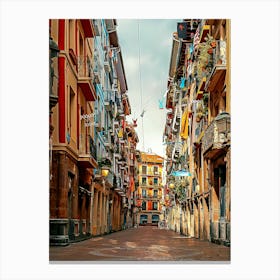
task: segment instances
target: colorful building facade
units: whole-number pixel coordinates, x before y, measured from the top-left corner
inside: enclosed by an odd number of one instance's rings
[[[166,186],[167,198],[165,203],[167,207],[168,224],[171,229],[190,236],[226,245],[230,245],[230,163],[231,159],[230,152],[230,95],[230,20],[224,19],[214,20],[184,19],[180,30],[186,27],[184,36],[178,32],[173,33],[173,44],[170,62],[167,99],[166,104],[167,111],[164,138],[167,145],[166,152]],[[178,171],[185,171],[182,176],[177,176]]]
[[[91,19],[58,19],[50,21],[50,146],[50,245],[65,245],[75,241],[112,232],[124,228],[127,205],[127,196],[130,192],[131,181],[128,172],[129,168],[127,160],[121,161],[120,155],[128,148],[128,138],[125,130],[126,118],[131,112],[127,91],[127,86],[121,52],[117,35],[117,20]],[[134,132],[134,148],[137,142],[137,136]],[[54,51],[58,56],[53,55]]]
[[[138,159],[138,168],[139,174],[138,179],[139,185],[136,192],[136,203],[138,207],[138,211],[136,217],[136,225],[158,225],[158,222],[163,219],[162,210],[162,204],[161,204],[163,196],[162,176],[163,162],[164,159],[159,155],[140,152]]]

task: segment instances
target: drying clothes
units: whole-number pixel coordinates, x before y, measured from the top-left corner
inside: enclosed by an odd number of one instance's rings
[[[182,117],[181,130],[180,136],[184,139],[187,139],[188,137],[188,111],[187,108],[184,112]]]
[[[164,107],[163,102],[165,101],[162,99],[160,100],[159,101],[159,109],[163,109]]]
[[[184,88],[185,84],[185,82],[186,78],[184,77],[181,78],[180,88]]]

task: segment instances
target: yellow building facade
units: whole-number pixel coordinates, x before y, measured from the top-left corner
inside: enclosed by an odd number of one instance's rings
[[[171,229],[186,235],[230,246],[230,198],[231,182],[230,178],[231,170],[231,116],[230,101],[231,95],[230,72],[230,19],[184,19],[181,24],[186,26],[186,38],[180,37],[178,32],[173,33],[173,45],[171,54],[166,104],[167,112],[164,137],[167,144],[166,155],[167,187],[169,191],[169,196],[167,212],[168,224]],[[184,169],[188,171],[187,178],[179,176],[173,176],[174,172]],[[169,188],[175,184],[177,188]]]
[[[158,225],[158,222],[163,219],[162,208],[163,188],[162,184],[163,158],[155,154],[152,154],[141,152],[138,162],[138,168],[139,176],[138,174],[139,187],[137,188],[136,195],[137,204],[139,211],[137,214],[137,224],[142,225]]]

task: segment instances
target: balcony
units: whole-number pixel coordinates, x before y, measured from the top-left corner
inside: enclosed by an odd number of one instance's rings
[[[110,66],[109,61],[105,60],[104,63],[104,69],[108,74],[110,71]]]
[[[94,81],[96,84],[100,84],[101,82],[101,66],[100,66],[98,54],[95,53],[94,58],[94,64],[93,75]],[[95,51],[96,52],[97,52],[96,48]]]
[[[230,115],[227,113],[221,113],[214,119],[205,131],[204,136],[202,140],[202,151],[205,157],[212,158],[219,154],[230,145],[230,136],[231,122]]]
[[[207,79],[207,77],[205,76],[203,77],[202,78],[199,83],[196,94],[196,99],[200,100],[201,99],[202,99],[204,92]]]
[[[106,98],[105,96],[104,104],[106,111],[111,112],[112,112],[112,111],[114,107],[114,103],[110,95],[108,93]]]
[[[85,37],[90,38],[94,37],[94,29],[93,20],[89,19],[82,19],[80,20],[83,28]]]
[[[94,24],[93,24],[95,36],[100,36],[101,34],[101,28],[100,19],[95,19],[94,22]]]
[[[104,145],[105,147],[110,148],[112,147],[109,135],[109,131],[103,131],[103,137]]]
[[[157,201],[161,199],[162,199],[162,195],[148,195],[148,197],[147,198],[151,200]]]
[[[110,171],[107,177],[106,176],[105,184],[110,187],[113,187],[114,183],[114,174]]]
[[[93,76],[92,65],[90,61],[90,58],[86,56],[79,56],[78,59],[78,85],[82,90],[85,97],[87,101],[93,101],[97,98],[95,90],[93,84]]]
[[[96,111],[94,125],[97,132],[101,132],[102,131],[101,120],[101,113],[100,111]]]
[[[84,152],[86,153],[79,154],[78,162],[79,166],[83,167],[84,168],[95,168],[98,166],[97,159],[97,154],[96,147],[94,144],[94,142],[91,136],[89,136],[89,151]]]
[[[207,35],[210,31],[210,25],[203,25],[201,29],[200,42],[201,43],[205,42],[205,39]]]
[[[224,79],[225,77],[226,70],[227,66],[226,59],[226,41],[223,41],[219,40],[221,41],[216,41],[216,47],[213,51],[213,67],[208,80],[205,86],[205,89],[209,91],[213,91],[218,83],[220,81]]]
[[[205,122],[203,118],[198,124],[195,130],[194,144],[198,144],[201,143],[202,138],[204,135],[204,130]]]

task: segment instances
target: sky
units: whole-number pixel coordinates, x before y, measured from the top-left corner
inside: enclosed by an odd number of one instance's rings
[[[137,146],[138,150],[152,152],[162,156],[165,154],[162,143],[166,114],[166,109],[159,109],[159,100],[164,99],[163,104],[165,108],[165,99],[164,97],[167,87],[168,76],[172,45],[172,35],[177,29],[177,22],[182,21],[179,19],[117,19],[117,29],[119,41],[122,53],[124,66],[128,88],[128,94],[131,107],[131,115],[126,120],[137,119],[137,126],[136,130],[139,138],[139,142]],[[143,118],[139,115],[145,110]]]

